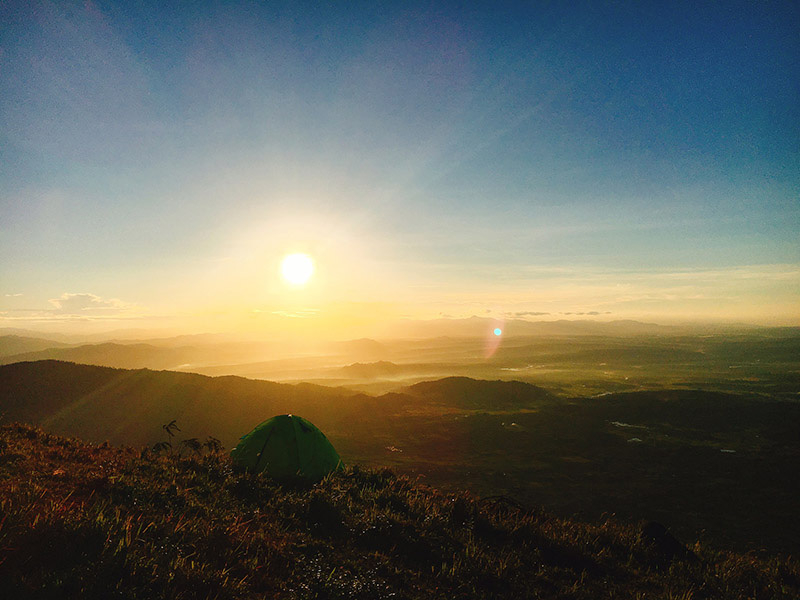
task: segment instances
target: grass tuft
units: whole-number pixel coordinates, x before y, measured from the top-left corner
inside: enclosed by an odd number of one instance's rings
[[[312,485],[298,481],[277,483],[266,477],[233,471],[229,459],[210,444],[207,453],[192,449],[187,455],[96,445],[58,437],[24,425],[0,427],[0,588],[8,598],[233,598],[369,599],[378,598],[574,598],[735,599],[800,597],[800,564],[790,557],[742,555],[694,544],[689,549],[657,524],[627,525],[609,519],[595,524],[557,518],[540,509],[532,510],[503,497],[480,500],[466,493],[445,494],[383,469],[348,468]]]

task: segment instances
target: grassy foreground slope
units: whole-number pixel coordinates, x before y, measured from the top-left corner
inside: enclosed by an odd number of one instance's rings
[[[65,439],[21,424],[0,427],[0,587],[12,598],[420,598],[797,598],[800,594],[800,563],[790,558],[768,558],[715,552],[697,544],[689,550],[653,526],[625,526],[612,521],[590,524],[564,520],[499,499],[479,500],[464,493],[444,494],[381,470],[347,469],[314,486],[280,485],[264,477],[235,473],[225,455],[210,453],[184,457]]]

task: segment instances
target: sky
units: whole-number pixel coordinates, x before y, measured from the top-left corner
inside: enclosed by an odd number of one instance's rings
[[[67,328],[163,327],[184,331],[274,331],[293,328],[352,338],[387,320],[487,316],[553,320],[579,314],[660,322],[727,321],[800,326],[800,11],[794,2],[585,3],[505,2],[48,2],[11,0],[0,7],[0,327]],[[305,252],[314,260],[315,274],[304,287],[280,279],[280,259],[292,252]]]

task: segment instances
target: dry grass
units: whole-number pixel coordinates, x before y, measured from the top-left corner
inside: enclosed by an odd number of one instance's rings
[[[543,511],[530,511],[502,498],[483,501],[467,494],[447,495],[382,470],[347,469],[314,486],[276,483],[264,477],[232,472],[228,457],[215,453],[184,456],[97,445],[59,437],[22,425],[0,427],[0,586],[9,598],[427,598],[642,598],[696,600],[704,598],[800,598],[800,564],[791,558],[744,556],[697,546],[677,553],[644,535],[641,529],[609,521],[589,524],[554,518]]]

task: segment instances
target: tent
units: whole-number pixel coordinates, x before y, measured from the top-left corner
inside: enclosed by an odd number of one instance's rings
[[[337,452],[322,432],[309,421],[298,416],[289,414],[276,416],[261,423],[248,434],[242,437],[238,445],[230,452],[235,467],[256,473],[264,472],[276,479],[284,479],[298,476],[313,481],[318,481],[330,472],[342,468],[343,464]]]

